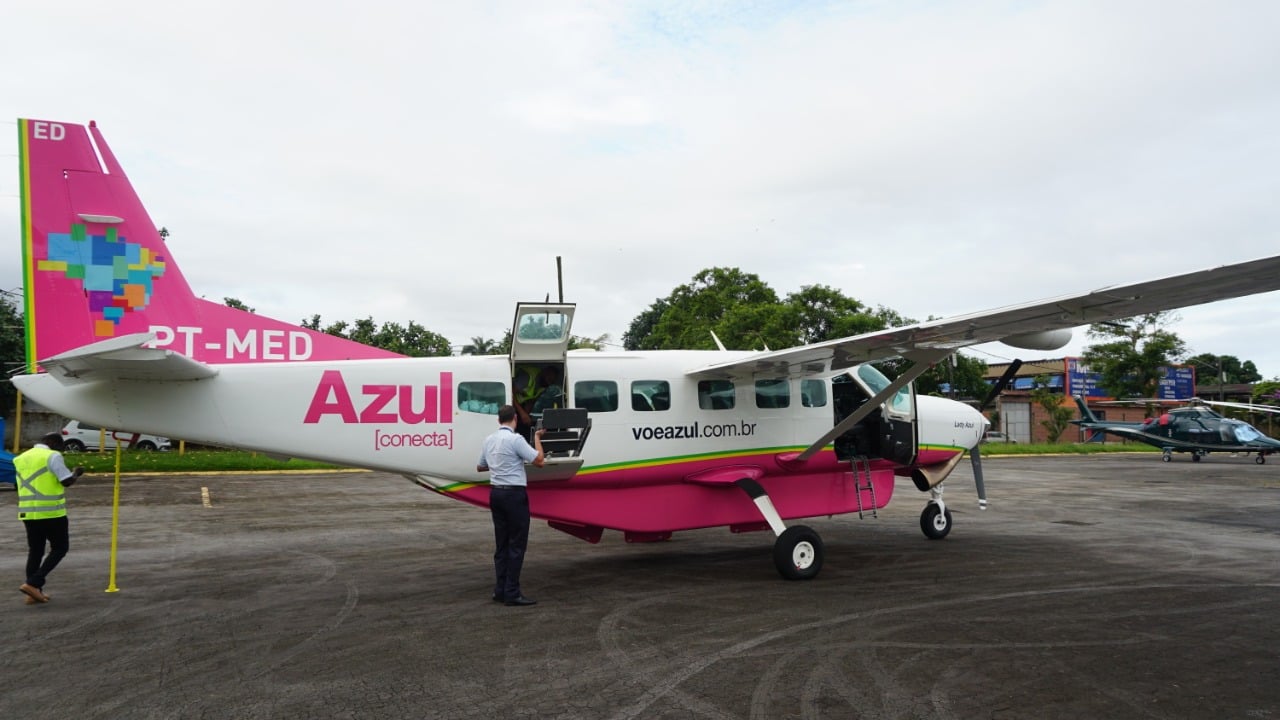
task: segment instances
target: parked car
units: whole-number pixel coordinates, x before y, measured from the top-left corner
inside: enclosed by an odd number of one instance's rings
[[[982,442],[989,443],[1016,443],[1016,441],[1008,437],[1004,432],[998,431],[987,431]]]
[[[77,452],[88,450],[98,450],[101,441],[104,449],[115,449],[119,440],[125,444],[125,448],[149,451],[171,449],[170,438],[145,434],[141,434],[135,442],[131,444],[133,432],[106,429],[104,438],[100,427],[71,419],[61,430],[66,451]]]

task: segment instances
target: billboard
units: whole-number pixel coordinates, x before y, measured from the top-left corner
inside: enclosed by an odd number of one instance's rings
[[[1159,369],[1161,377],[1158,382],[1156,397],[1160,399],[1177,400],[1188,399],[1195,396],[1195,369],[1190,366],[1163,366]],[[1065,366],[1066,392],[1070,396],[1083,395],[1087,397],[1108,397],[1108,393],[1100,387],[1101,375],[1093,372],[1078,358],[1069,357],[1064,359]]]

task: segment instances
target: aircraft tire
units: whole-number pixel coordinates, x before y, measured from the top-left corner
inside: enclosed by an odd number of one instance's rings
[[[939,540],[945,538],[949,533],[952,527],[952,516],[949,510],[942,512],[935,503],[930,502],[925,508],[921,515],[920,520],[921,529],[926,537],[932,540]]]
[[[1200,462],[1201,460],[1201,454],[1198,452],[1193,452],[1192,457],[1193,462]]]
[[[786,529],[775,541],[773,556],[776,568],[783,578],[789,580],[810,580],[817,576],[822,566],[825,552],[821,538],[816,532],[807,526],[797,525]]]
[[[1162,461],[1168,463],[1166,462],[1171,462],[1171,454],[1167,453],[1165,453],[1162,457]]]
[[[1255,463],[1260,465],[1265,464],[1266,460],[1263,454],[1259,453],[1255,458]]]

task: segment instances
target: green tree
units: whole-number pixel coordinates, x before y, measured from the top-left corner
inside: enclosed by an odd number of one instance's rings
[[[243,302],[236,298],[224,297],[224,304],[229,307],[251,313],[255,313],[257,309],[246,306]]]
[[[1197,384],[1210,385],[1220,382],[1226,384],[1244,384],[1258,382],[1263,378],[1252,361],[1242,361],[1234,356],[1202,353],[1188,358],[1185,362],[1196,368]]]
[[[651,336],[658,321],[666,310],[668,306],[667,301],[663,299],[656,299],[653,304],[634,319],[622,336],[623,347],[628,350],[638,350],[643,349],[641,343],[646,341]]]
[[[27,364],[26,354],[24,312],[19,308],[23,297],[19,294],[4,292],[0,297],[0,358],[3,362],[3,369],[7,374],[24,369]],[[3,414],[7,415],[15,408],[17,392],[11,382],[0,382],[0,407],[4,408]],[[0,437],[0,445],[4,439]]]
[[[1252,402],[1265,405],[1280,406],[1280,378],[1259,382],[1255,384],[1252,390]]]
[[[1048,385],[1050,378],[1046,375],[1040,375],[1035,377],[1035,386],[1031,393],[1031,399],[1045,410],[1047,418],[1040,423],[1046,430],[1049,443],[1057,443],[1062,435],[1070,425],[1073,414],[1072,408],[1063,404],[1064,396],[1051,390]]]
[[[952,386],[954,396],[960,398],[975,398],[980,400],[988,394],[990,388],[985,381],[986,365],[984,361],[957,353],[929,369],[915,381],[916,390],[918,394],[944,395],[943,388],[944,383]]]
[[[473,336],[470,343],[461,347],[460,354],[465,355],[486,355],[495,354],[498,345],[497,341],[481,336]]]
[[[602,350],[610,341],[610,335],[606,333],[594,338],[589,338],[581,336],[571,336],[567,349],[585,349]]]
[[[729,347],[788,347],[795,344],[795,332],[784,327],[786,319],[781,310],[776,293],[755,275],[733,268],[708,268],[697,273],[690,283],[677,286],[668,297],[658,300],[633,321],[624,337],[624,346],[630,349],[714,349],[713,331]]]
[[[628,349],[710,349],[715,347],[712,332],[728,347],[734,349],[778,349],[854,335],[908,323],[897,312],[881,307],[872,310],[859,301],[825,285],[805,286],[781,300],[758,276],[733,268],[710,268],[697,273],[690,283],[676,287],[668,297],[658,299],[633,320],[623,338],[623,346]]]
[[[300,324],[304,328],[321,332],[404,355],[414,357],[437,356],[450,356],[452,352],[448,339],[412,321],[406,326],[393,322],[385,322],[380,326],[370,317],[357,320],[352,324],[345,321],[339,321],[322,327],[321,316],[317,314]]]
[[[1185,352],[1185,343],[1166,327],[1179,318],[1169,310],[1144,315],[1118,322],[1095,324],[1088,329],[1088,337],[1105,339],[1105,342],[1089,346],[1082,354],[1082,359],[1089,368],[1100,375],[1100,386],[1113,397],[1154,397],[1157,392],[1161,366],[1173,365]]]
[[[798,343],[807,344],[879,330],[888,327],[892,318],[886,317],[882,308],[872,312],[861,302],[825,285],[802,286],[800,291],[788,295],[784,301],[793,314],[794,327],[799,331]]]

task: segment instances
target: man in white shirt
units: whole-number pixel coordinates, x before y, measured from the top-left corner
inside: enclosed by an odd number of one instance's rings
[[[495,585],[492,599],[508,606],[531,606],[537,602],[522,595],[520,587],[520,575],[527,545],[530,521],[525,463],[540,467],[545,463],[541,439],[545,431],[540,428],[534,434],[533,447],[516,431],[517,413],[513,405],[503,405],[498,412],[499,429],[486,438],[476,471],[490,473],[490,506],[495,532]]]

